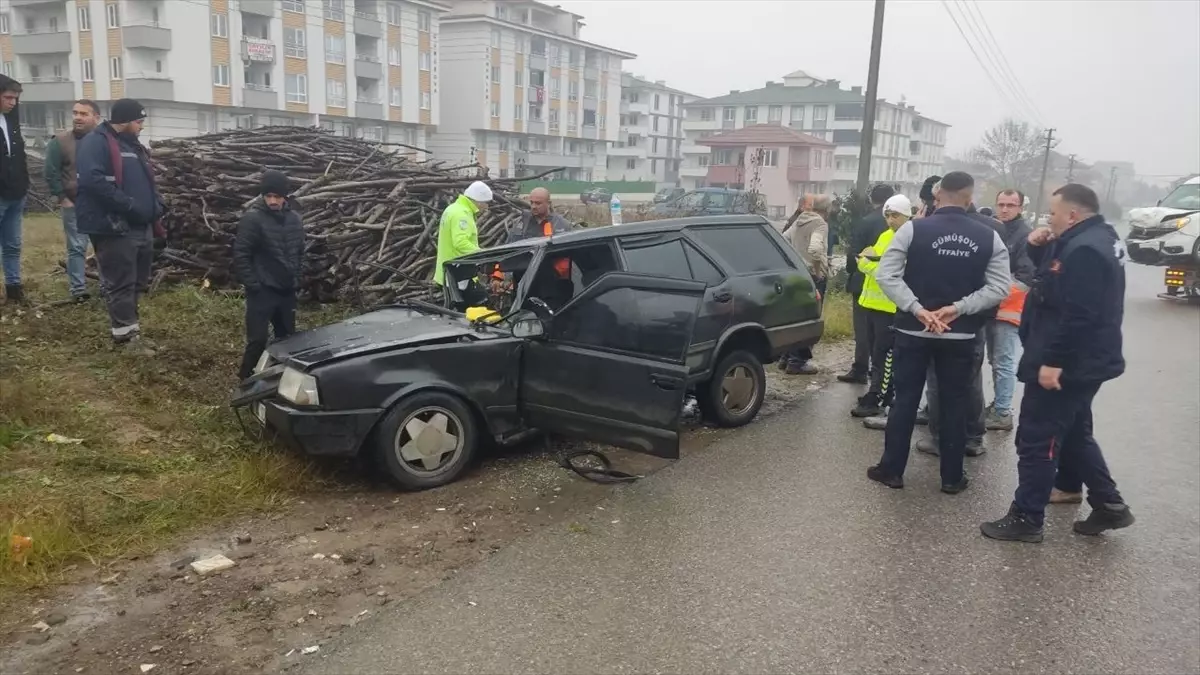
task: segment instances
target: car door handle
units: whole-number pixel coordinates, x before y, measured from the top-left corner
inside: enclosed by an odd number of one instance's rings
[[[655,385],[664,390],[676,390],[683,386],[685,380],[679,377],[658,373],[651,374],[651,380]]]
[[[774,289],[777,294],[782,294],[784,290],[784,284],[780,281],[776,281],[774,285]]]
[[[713,301],[719,303],[726,303],[732,300],[732,293],[728,291],[715,291],[712,297]]]

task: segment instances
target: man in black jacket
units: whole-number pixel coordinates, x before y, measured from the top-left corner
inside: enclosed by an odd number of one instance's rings
[[[153,254],[153,237],[165,212],[165,206],[157,190],[148,152],[138,139],[147,113],[137,100],[121,99],[113,103],[109,120],[100,124],[79,142],[76,153],[77,179],[77,197],[75,201],[76,226],[79,233],[88,235],[96,252],[102,288],[110,320],[111,336],[114,343],[147,356],[154,351],[141,337],[138,306],[139,299],[148,290]]]
[[[1090,536],[1132,525],[1135,519],[1118,491],[1093,434],[1092,403],[1102,384],[1123,374],[1122,333],[1126,252],[1120,237],[1099,213],[1099,202],[1095,192],[1085,186],[1070,183],[1055,192],[1051,202],[1050,227],[1035,229],[1028,237],[1030,257],[1039,267],[1022,315],[1020,334],[1025,350],[1018,369],[1018,378],[1027,385],[1022,399],[1017,439],[1019,485],[1007,516],[981,525],[982,534],[993,539],[1030,542],[1042,542],[1044,513],[1054,484],[1057,465],[1064,462],[1088,487],[1092,511],[1086,520],[1075,522],[1073,531]]]
[[[845,269],[847,273],[846,289],[852,296],[853,323],[855,342],[855,356],[849,372],[836,377],[839,381],[858,384],[868,384],[871,348],[869,318],[865,310],[861,310],[857,301],[863,285],[863,275],[857,268],[857,259],[862,250],[873,245],[879,237],[888,227],[882,211],[884,205],[895,193],[892,187],[880,183],[870,190],[869,197],[872,211],[852,223],[846,248],[847,260]]]
[[[25,200],[29,185],[29,180],[24,142],[20,128],[20,116],[18,106],[22,88],[20,82],[0,74],[0,132],[3,136],[0,152],[0,260],[3,270],[6,297],[9,303],[20,303],[24,301],[21,274],[22,220]]]
[[[290,192],[288,177],[280,171],[266,170],[261,180],[261,198],[255,200],[240,221],[234,247],[235,270],[246,291],[246,345],[238,376],[244,379],[250,376],[267,345],[269,327],[273,327],[276,340],[283,339],[295,331],[296,290],[301,276],[304,248],[304,231],[300,216],[287,199]]]
[[[987,429],[1010,431],[1013,427],[1011,408],[1016,380],[1016,367],[1020,352],[1019,325],[1024,299],[1033,281],[1036,269],[1029,257],[1027,240],[1031,230],[1022,217],[1025,196],[1018,189],[1001,190],[996,196],[996,213],[1001,224],[999,229],[1001,237],[1009,251],[1013,287],[1008,298],[1000,304],[997,316],[988,323],[985,329],[988,361],[992,368],[994,395],[986,420]]]

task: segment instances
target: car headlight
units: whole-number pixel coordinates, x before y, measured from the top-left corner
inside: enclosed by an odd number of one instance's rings
[[[278,395],[284,399],[298,405],[311,406],[319,405],[319,397],[316,378],[290,367],[286,367],[281,377],[278,389]]]
[[[1181,229],[1188,225],[1192,219],[1191,215],[1177,219],[1174,223],[1177,229]]]
[[[257,373],[267,368],[270,362],[271,358],[268,352],[264,350],[257,363],[254,369],[254,372]]]

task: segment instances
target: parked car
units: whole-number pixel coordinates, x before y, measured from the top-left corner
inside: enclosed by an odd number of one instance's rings
[[[706,187],[687,192],[672,200],[654,205],[652,213],[657,217],[683,217],[705,215],[753,214],[765,215],[765,202],[760,194],[735,189]]]
[[[252,408],[259,423],[311,455],[371,455],[400,488],[419,489],[445,484],[460,476],[489,441],[505,444],[537,430],[623,447],[667,458],[678,457],[678,425],[686,391],[694,392],[704,416],[721,426],[739,426],[754,420],[766,396],[764,366],[789,349],[816,344],[824,326],[813,282],[799,257],[764,218],[749,215],[651,221],[573,232],[494,247],[445,264],[444,305],[415,302],[382,308],[355,318],[297,334],[270,346],[252,377],[242,383],[232,405]],[[480,286],[474,279],[494,279],[499,272],[507,282]]]
[[[591,204],[606,203],[610,202],[612,198],[612,194],[610,190],[604,188],[594,187],[581,194],[580,199],[583,204]]]
[[[663,188],[656,193],[653,199],[654,204],[666,203],[674,200],[686,194],[686,189],[679,187],[675,187],[671,188]]]

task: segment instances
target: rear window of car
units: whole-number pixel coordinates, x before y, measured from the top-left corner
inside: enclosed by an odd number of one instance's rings
[[[790,269],[792,266],[784,254],[761,228],[755,224],[744,226],[697,227],[690,230],[691,236],[710,249],[728,264],[735,274],[741,274]]]

